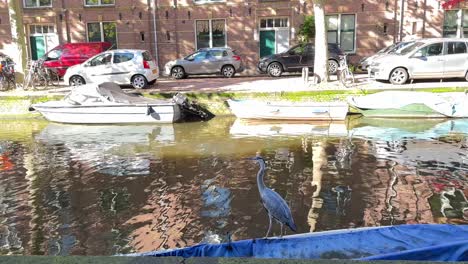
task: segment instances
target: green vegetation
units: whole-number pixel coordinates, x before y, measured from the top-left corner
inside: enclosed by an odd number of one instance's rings
[[[300,25],[300,26],[298,34],[300,36],[301,42],[307,42],[314,38],[315,38],[315,19],[313,15],[308,15],[310,16],[306,16],[304,20],[304,23]]]

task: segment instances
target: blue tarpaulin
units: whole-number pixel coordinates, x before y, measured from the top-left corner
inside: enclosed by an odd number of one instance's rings
[[[177,256],[186,258],[193,257],[242,257],[265,258],[310,259],[347,259],[370,260],[421,260],[444,261],[468,261],[468,225],[423,224],[404,225],[385,227],[351,229],[294,235],[281,238],[252,239],[220,244],[201,244],[187,248],[131,254],[129,256],[154,256],[158,257],[169,256]]]

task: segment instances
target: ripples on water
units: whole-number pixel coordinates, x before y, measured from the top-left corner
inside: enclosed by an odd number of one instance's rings
[[[252,123],[226,118],[218,118],[205,123],[129,126],[92,126],[62,125],[30,120],[2,121],[0,135],[0,254],[51,255],[106,255],[182,247],[202,242],[224,242],[228,231],[234,240],[264,236],[268,225],[268,218],[260,203],[256,181],[257,165],[245,159],[260,151],[267,161],[266,183],[282,195],[289,202],[299,233],[356,227],[422,223],[468,223],[468,151],[468,120],[393,120],[363,119],[351,120],[346,124]],[[275,225],[274,234],[279,235],[279,227]]]

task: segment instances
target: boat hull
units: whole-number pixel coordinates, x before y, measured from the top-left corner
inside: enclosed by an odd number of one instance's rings
[[[75,124],[115,124],[138,123],[171,123],[179,121],[181,118],[181,111],[178,105],[168,104],[166,105],[116,105],[94,106],[55,106],[33,105],[33,108],[38,111],[48,120],[53,122]]]
[[[228,100],[228,103],[232,111],[238,118],[245,119],[272,120],[344,120],[348,112],[348,106],[346,103],[336,102],[322,102],[300,103],[278,102],[264,102],[252,100]]]
[[[415,225],[404,225],[384,227],[374,227],[307,233],[277,238],[243,240],[220,244],[201,244],[186,248],[130,254],[126,256],[179,257],[188,258],[199,257],[269,258],[274,259],[346,259],[369,260],[421,260],[444,261],[468,261],[468,225],[418,224]]]

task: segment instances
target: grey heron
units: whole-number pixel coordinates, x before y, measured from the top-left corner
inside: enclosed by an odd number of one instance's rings
[[[263,158],[258,156],[248,159],[255,160],[259,164],[260,168],[257,174],[257,183],[260,195],[261,201],[264,207],[267,211],[269,218],[269,225],[268,230],[265,237],[268,237],[272,226],[272,220],[274,219],[281,224],[281,232],[280,237],[282,237],[283,231],[283,225],[287,225],[292,231],[296,232],[296,226],[292,217],[291,211],[285,200],[277,193],[271,189],[267,188],[263,180],[266,168],[265,162]]]

